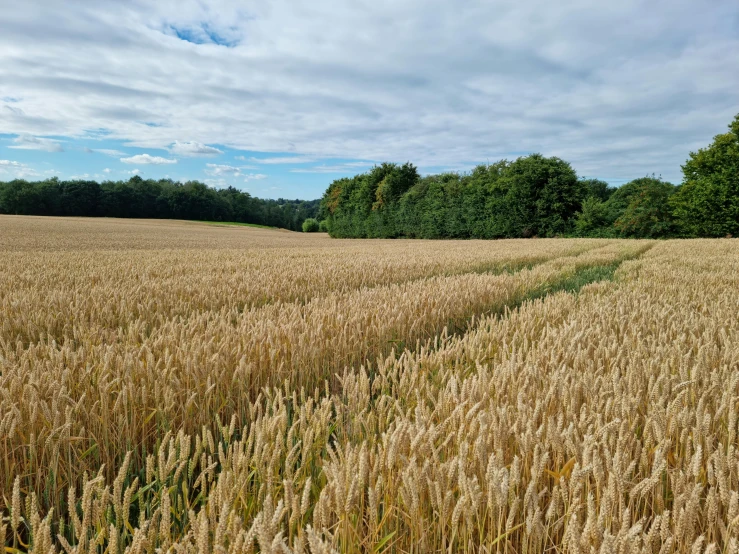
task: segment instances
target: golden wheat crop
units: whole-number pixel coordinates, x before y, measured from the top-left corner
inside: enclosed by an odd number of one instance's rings
[[[739,385],[739,245],[732,240],[647,242],[595,240],[463,241],[343,241],[261,229],[217,227],[196,223],[0,217],[0,542],[8,551],[65,552],[476,552],[739,552],[739,457],[737,439]]]

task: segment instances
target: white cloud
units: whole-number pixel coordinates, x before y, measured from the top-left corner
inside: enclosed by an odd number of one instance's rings
[[[138,175],[142,172],[138,169],[134,169],[130,171],[126,171],[125,173],[132,175]]]
[[[25,164],[11,160],[0,160],[0,174],[5,178],[9,177],[22,179],[25,178],[31,178],[38,177],[39,173],[34,169]]]
[[[104,171],[103,172],[107,174],[111,173],[111,169],[110,168],[106,168],[102,170]]]
[[[237,177],[242,175],[241,170],[243,168],[223,164],[219,164],[207,163],[206,166],[205,173],[212,176],[224,176],[224,175]]]
[[[221,178],[217,179],[204,179],[204,183],[212,187],[217,188],[226,188],[231,185],[226,179]]]
[[[187,157],[211,157],[223,154],[223,151],[213,147],[197,142],[183,142],[175,141],[169,149],[170,153]]]
[[[244,175],[244,181],[247,182],[251,181],[262,180],[268,178],[268,175],[263,174],[259,174],[249,173],[251,174]]]
[[[286,157],[271,157],[265,158],[251,157],[249,161],[259,164],[301,164],[315,162],[316,158],[312,157],[292,156],[288,156]],[[244,159],[244,157],[242,156],[236,159]]]
[[[251,166],[233,166],[225,164],[219,164],[207,163],[204,171],[208,175],[216,177],[219,176],[240,177],[244,175],[244,170],[256,169]],[[253,176],[255,174],[248,174]]]
[[[90,151],[103,154],[113,157],[119,157],[124,156],[127,154],[126,153],[118,150],[112,149],[93,149]]]
[[[16,137],[13,141],[13,145],[9,146],[9,148],[17,149],[38,150],[49,152],[63,152],[64,150],[62,146],[58,140],[43,138],[23,134]]]
[[[121,158],[120,161],[127,164],[144,164],[153,165],[176,164],[178,160],[174,159],[169,159],[161,157],[155,156],[150,155],[145,153],[146,154],[141,154],[132,156],[127,158]]]
[[[370,162],[348,162],[350,163],[345,163],[330,165],[320,165],[308,168],[303,168],[291,169],[290,172],[295,173],[353,173],[351,172],[357,173],[364,172],[374,164]]]

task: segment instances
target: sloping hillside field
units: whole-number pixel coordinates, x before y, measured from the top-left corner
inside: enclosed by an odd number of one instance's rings
[[[0,216],[0,542],[7,552],[177,552],[348,553],[735,552],[739,551],[739,240],[643,241],[548,239],[484,241],[334,240],[322,235],[172,221],[66,219]]]

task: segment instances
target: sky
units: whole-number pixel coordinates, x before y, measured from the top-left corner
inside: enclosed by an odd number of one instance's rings
[[[360,173],[383,161],[415,163],[422,174],[470,170],[476,165],[536,152],[569,160],[580,176],[601,178],[615,185],[652,173],[679,184],[681,167],[690,152],[708,144],[739,112],[739,3],[735,0],[624,0],[616,2],[529,0],[309,0],[156,0],[101,0],[76,2],[0,0],[0,180],[45,178],[126,179],[137,174],[145,178],[197,179],[216,187],[233,186],[262,198],[318,198],[332,180]]]

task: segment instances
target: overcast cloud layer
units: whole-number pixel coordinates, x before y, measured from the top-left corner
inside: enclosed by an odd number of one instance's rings
[[[281,164],[294,164],[279,176],[303,197],[316,197],[334,177],[362,172],[371,161],[412,161],[424,170],[467,169],[475,164],[535,152],[563,157],[581,174],[620,181],[654,172],[678,183],[687,153],[708,143],[739,111],[739,5],[736,0],[626,0],[615,2],[528,0],[517,3],[485,0],[354,0],[350,2],[275,0],[245,2],[160,0],[153,2],[77,2],[0,0],[0,123],[2,171],[41,175],[82,145],[103,158],[109,150],[107,173],[146,168],[192,172],[184,177],[269,182]],[[38,150],[44,157],[42,162],[18,157],[22,150]],[[67,172],[87,173],[83,160]],[[312,175],[304,191],[294,188]],[[182,158],[198,161],[183,167]]]

